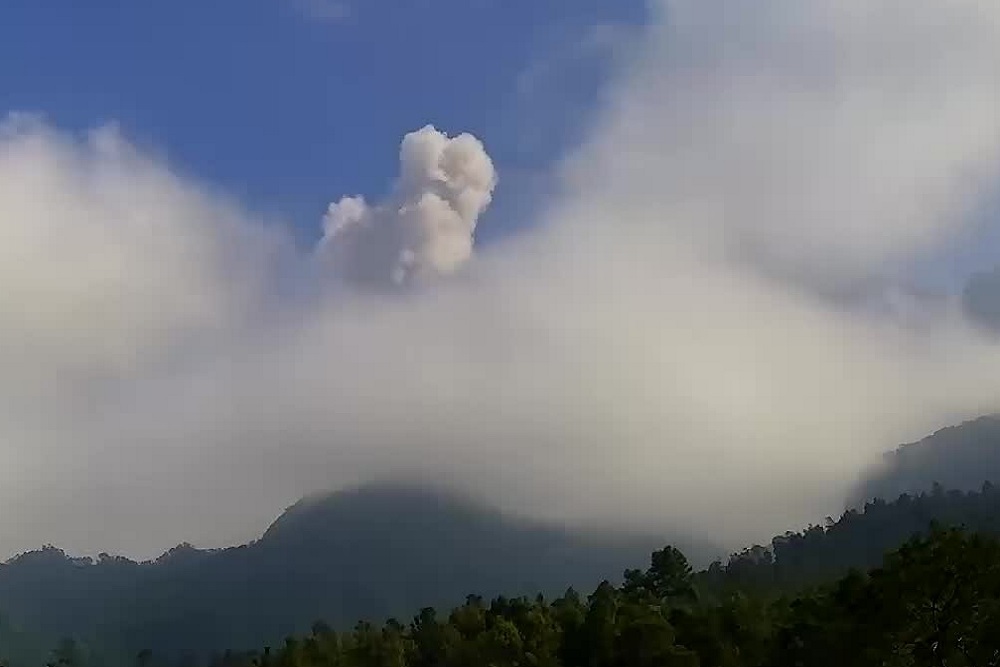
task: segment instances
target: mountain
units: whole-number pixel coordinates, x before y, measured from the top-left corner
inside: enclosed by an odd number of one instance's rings
[[[570,585],[581,591],[643,563],[653,549],[671,542],[698,562],[715,550],[663,536],[653,539],[576,531],[511,516],[457,495],[415,486],[375,485],[306,498],[286,510],[256,542],[220,550],[200,550],[184,543],[149,562],[102,554],[98,559],[75,558],[52,546],[20,555],[0,567],[0,658],[39,655],[39,647],[55,647],[64,637],[76,638],[76,644],[63,648],[94,657],[90,662],[105,666],[130,664],[142,648],[170,662],[200,659],[219,650],[278,646],[286,635],[306,632],[317,619],[342,628],[362,619],[377,621],[393,616],[406,620],[422,607],[451,607],[472,592],[487,597],[562,593]],[[884,465],[857,486],[858,505],[834,523],[776,537],[767,547],[753,547],[698,575],[708,588],[738,584],[787,589],[836,576],[852,567],[868,567],[915,532],[926,531],[933,520],[1000,534],[1000,496],[986,480],[1000,480],[1000,418],[994,415],[943,430],[888,454]],[[863,500],[900,497],[893,502]]]
[[[140,563],[104,554],[96,560],[73,558],[52,546],[24,554],[0,566],[0,608],[14,622],[47,638],[52,646],[59,638],[72,636],[103,650],[105,662],[119,662],[147,647],[159,655],[205,655],[224,648],[251,648],[269,642],[277,645],[287,634],[306,632],[317,619],[341,627],[362,619],[381,620],[394,615],[405,618],[424,606],[448,606],[464,600],[467,594],[559,594],[572,585],[587,591],[600,581],[644,562],[661,540],[581,533],[505,515],[456,495],[416,487],[370,486],[302,500],[287,510],[252,544],[208,552],[183,544],[153,561]]]
[[[882,465],[859,483],[850,498],[853,505],[875,498],[892,499],[903,493],[915,494],[930,489],[936,483],[947,489],[968,491],[979,489],[985,481],[1000,483],[1000,415],[992,415],[940,430],[917,442],[903,445],[885,455]]]

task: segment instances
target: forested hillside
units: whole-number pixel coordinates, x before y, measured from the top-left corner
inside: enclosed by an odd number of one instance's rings
[[[59,573],[56,578],[23,578],[22,597],[41,582],[78,586],[39,596],[35,614],[48,610],[77,641],[63,641],[51,657],[65,665],[124,667],[140,657],[145,665],[201,665],[213,655],[216,665],[272,664],[277,665],[551,665],[865,665],[890,651],[912,651],[910,664],[982,665],[982,656],[964,663],[961,651],[985,651],[989,638],[959,640],[952,630],[934,629],[911,608],[940,594],[960,602],[941,602],[973,636],[995,620],[1000,552],[993,537],[1000,532],[1000,492],[988,483],[979,492],[934,491],[887,502],[875,501],[832,522],[774,538],[769,546],[755,546],[695,573],[681,551],[669,546],[654,553],[648,570],[625,570],[620,587],[605,581],[586,599],[574,592],[519,597],[535,557],[543,568],[558,566],[542,542],[521,536],[514,546],[521,554],[508,567],[523,574],[505,598],[470,585],[466,604],[439,618],[428,606],[450,608],[450,604],[412,604],[410,611],[382,615],[358,613],[351,621],[324,615],[317,605],[331,579],[307,560],[287,560],[282,574],[244,589],[240,598],[219,595],[245,581],[233,554],[206,568],[218,556],[184,547],[154,563],[137,564],[108,557],[94,564],[70,559],[54,548],[32,553],[5,566],[7,572]],[[306,552],[319,541],[341,541],[367,555],[386,536],[353,534],[347,526],[335,536],[308,537],[313,513],[324,501],[297,506],[257,544],[235,550],[242,557],[288,539]],[[385,574],[385,582],[371,591],[391,591],[393,586],[436,586],[439,600],[454,589],[441,572],[425,566],[427,583],[410,569],[405,576],[393,571],[390,545],[381,544],[388,552],[371,564]],[[34,665],[42,645],[0,623],[0,638],[5,642],[0,651],[16,667]],[[439,517],[408,528],[438,538],[442,560],[463,541],[445,537],[462,524],[436,524]],[[499,586],[500,556],[483,549],[458,577],[483,569],[484,581]],[[111,597],[94,583],[101,580],[125,587],[140,583],[130,605],[116,610]],[[935,633],[952,642],[953,657],[946,663],[924,661]],[[359,581],[357,598],[330,599],[338,611],[370,599]],[[91,591],[90,607],[73,609],[65,602]],[[840,644],[857,633],[867,644],[850,653]],[[856,573],[880,566],[884,555],[911,541],[868,578]],[[405,618],[422,608],[412,623],[380,622],[387,617]],[[979,537],[934,528],[961,525]],[[462,540],[485,537],[469,524]],[[93,572],[95,579],[73,579],[73,572]],[[980,610],[970,616],[964,606],[975,602]],[[906,593],[899,609],[892,595]],[[242,643],[220,643],[226,637],[239,637]],[[247,649],[271,646],[267,654]],[[306,591],[310,580],[317,583],[314,593]],[[360,621],[353,632],[337,633]],[[609,579],[622,570],[607,568]]]
[[[986,481],[1000,484],[1000,415],[990,415],[958,425],[944,428],[917,442],[903,445],[885,455],[881,466],[867,475],[858,485],[851,497],[852,504],[859,504],[876,497],[892,499],[903,493],[913,494],[929,490],[936,482],[945,488],[965,491],[978,489]]]
[[[720,597],[701,598],[685,557],[670,547],[654,553],[648,570],[631,572],[621,588],[603,582],[586,599],[572,591],[550,602],[542,598],[495,598],[490,604],[475,595],[445,616],[424,608],[407,624],[392,619],[381,625],[360,622],[353,631],[340,633],[318,624],[308,636],[288,639],[282,646],[253,653],[225,653],[211,661],[213,667],[285,666],[314,667],[465,667],[470,665],[572,667],[837,667],[934,666],[967,667],[997,665],[1000,655],[1000,545],[995,539],[946,529],[908,542],[885,558],[884,564],[865,575],[855,571],[830,585],[771,601],[734,590]]]
[[[774,537],[769,545],[756,545],[731,556],[726,564],[715,563],[699,576],[704,584],[713,589],[729,587],[770,591],[786,591],[841,576],[852,568],[868,569],[879,564],[884,554],[917,534],[926,534],[933,524],[956,527],[991,535],[1000,535],[1000,490],[987,481],[978,492],[946,491],[938,484],[929,492],[914,495],[904,494],[890,503],[877,498],[858,509],[847,510],[838,520],[829,519],[822,525],[814,525],[803,530]]]

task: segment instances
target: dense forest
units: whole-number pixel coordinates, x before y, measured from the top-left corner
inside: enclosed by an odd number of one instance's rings
[[[890,503],[876,497],[859,509],[849,509],[836,521],[828,517],[824,525],[814,525],[798,532],[789,532],[773,538],[768,546],[753,546],[731,556],[726,564],[714,563],[698,577],[708,586],[787,591],[836,578],[853,568],[868,569],[878,565],[886,552],[894,549],[914,535],[926,533],[932,524],[957,527],[989,535],[1000,535],[1000,489],[986,481],[979,491],[946,490],[936,483],[930,492],[915,495],[903,494]]]
[[[855,667],[896,665],[974,667],[1000,664],[1000,543],[994,538],[938,528],[923,538],[914,538],[886,557],[883,565],[864,575],[855,570],[834,583],[795,595],[769,600],[735,591],[703,598],[692,580],[690,567],[681,553],[669,547],[654,553],[648,570],[630,572],[621,588],[604,582],[585,599],[571,591],[556,600],[496,598],[489,605],[475,595],[441,619],[432,608],[424,609],[407,625],[391,619],[380,626],[360,622],[352,631],[339,633],[318,624],[309,636],[289,639],[280,648],[252,654],[224,654],[212,660],[213,667],[279,666],[420,667],[487,665],[497,667],[544,666],[630,667],[767,666]]]

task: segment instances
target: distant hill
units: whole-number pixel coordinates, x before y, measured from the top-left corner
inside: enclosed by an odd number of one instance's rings
[[[904,445],[885,455],[882,465],[859,483],[849,499],[854,506],[874,498],[892,499],[904,493],[913,494],[928,490],[936,483],[947,489],[968,491],[978,489],[987,481],[1000,484],[1000,415],[992,415],[943,429],[917,442]]]
[[[303,500],[290,508],[255,543],[227,549],[206,552],[184,544],[149,563],[104,555],[96,560],[73,558],[53,547],[25,554],[0,566],[0,608],[14,622],[54,641],[70,635],[103,650],[107,662],[118,662],[144,648],[177,658],[185,651],[202,656],[224,648],[252,648],[266,642],[279,643],[289,633],[307,631],[316,620],[346,626],[360,619],[382,620],[394,615],[406,618],[420,607],[453,605],[472,592],[484,595],[560,593],[571,585],[587,591],[597,583],[643,563],[662,540],[583,534],[511,517],[458,496],[414,487],[371,486]]]
[[[851,569],[867,570],[880,564],[885,553],[897,548],[913,536],[928,534],[934,523],[944,527],[957,527],[1000,537],[1000,486],[984,483],[979,491],[946,490],[940,486],[919,494],[903,494],[891,501],[879,499],[866,503],[861,508],[848,510],[837,520],[828,519],[826,525],[813,525],[804,530],[774,537],[770,544],[751,547],[731,556],[727,564],[716,563],[698,575],[699,583],[708,590],[730,587],[749,589],[794,591],[804,586],[830,581],[845,574]]]
[[[153,561],[140,563],[103,553],[98,559],[75,558],[52,546],[26,553],[0,566],[0,659],[24,655],[12,667],[35,665],[41,646],[53,647],[65,636],[78,639],[74,649],[103,667],[132,664],[139,649],[152,649],[159,661],[193,664],[216,651],[278,645],[288,634],[307,632],[316,620],[345,628],[360,619],[379,621],[392,616],[405,620],[422,607],[449,608],[473,592],[487,597],[562,593],[569,586],[585,591],[647,561],[650,551],[672,542],[693,560],[705,562],[712,549],[664,535],[649,539],[602,533],[587,534],[510,516],[462,497],[415,486],[375,485],[303,499],[285,511],[258,540],[242,546],[212,551],[181,544]],[[885,464],[857,486],[855,507],[837,521],[777,537],[770,544],[748,549],[698,575],[707,590],[733,584],[786,589],[835,577],[851,567],[869,567],[915,532],[926,531],[932,520],[1000,534],[1000,494],[987,481],[1000,482],[1000,417],[990,416],[947,429],[886,455]]]

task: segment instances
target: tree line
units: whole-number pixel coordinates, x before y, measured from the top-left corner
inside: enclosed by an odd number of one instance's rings
[[[936,527],[929,535],[915,537],[885,557],[883,565],[866,573],[854,570],[832,583],[772,599],[734,590],[718,595],[703,595],[695,584],[689,564],[678,550],[668,547],[653,554],[648,570],[628,572],[621,587],[603,581],[586,599],[572,590],[556,600],[499,597],[488,603],[474,595],[442,617],[429,607],[405,624],[393,619],[379,625],[361,622],[352,631],[340,632],[318,623],[308,636],[290,638],[279,648],[249,653],[224,653],[211,660],[214,667],[844,667],[986,667],[1000,664],[1000,543],[995,537]]]

